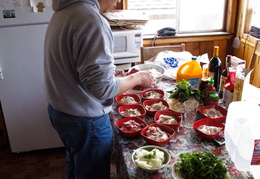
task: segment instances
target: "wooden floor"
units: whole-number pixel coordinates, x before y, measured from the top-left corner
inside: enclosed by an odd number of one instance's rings
[[[20,153],[12,153],[9,145],[0,146],[0,179],[66,179],[65,162],[65,152],[64,148],[49,149]],[[116,179],[116,171],[115,166],[111,163],[111,179]]]

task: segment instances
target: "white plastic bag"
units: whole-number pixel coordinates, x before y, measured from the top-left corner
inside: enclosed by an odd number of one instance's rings
[[[151,63],[163,66],[166,70],[166,72],[164,76],[164,78],[176,79],[176,76],[178,68],[183,64],[191,60],[192,56],[192,54],[191,53],[186,51],[180,52],[167,51],[163,51],[159,53],[154,57],[144,62],[147,63]]]

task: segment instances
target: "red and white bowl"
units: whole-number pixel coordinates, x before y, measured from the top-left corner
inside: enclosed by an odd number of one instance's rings
[[[144,140],[148,143],[153,145],[162,146],[166,144],[172,139],[175,134],[175,130],[174,129],[164,125],[155,123],[150,125],[149,125],[144,128],[141,132],[141,134]],[[154,140],[150,138],[149,139],[147,135],[146,134],[146,133],[149,129],[151,127],[159,127],[160,129],[168,134],[168,138],[164,140],[158,141],[159,140]]]
[[[194,121],[193,127],[196,133],[200,136],[205,139],[210,140],[214,139],[222,135],[224,132],[225,125],[218,121],[210,118],[205,118],[200,120],[199,120],[195,122]],[[218,127],[222,129],[218,132],[214,134],[209,134],[205,133],[200,130],[199,129],[200,125],[201,127],[202,125]]]
[[[116,100],[117,104],[121,106],[122,105],[127,105],[140,104],[141,100],[139,96],[136,94],[132,93],[130,94],[123,94],[115,97],[115,102]],[[137,103],[126,104],[121,102],[121,98],[122,99],[125,97],[132,97],[136,102]]]
[[[152,99],[148,100],[145,100],[143,103],[143,105],[149,115],[153,115],[151,116],[155,115],[156,112],[162,110],[169,109],[169,105],[165,100],[161,99]],[[150,106],[157,103],[161,103],[160,102],[167,108],[163,109],[153,110],[148,109],[148,106]]]
[[[224,108],[218,105],[206,105],[208,106],[204,106],[200,108],[199,107],[199,111],[203,117],[208,118],[212,118],[212,119],[217,121],[222,122],[226,119],[227,114],[227,110]],[[207,116],[205,110],[209,110],[210,109],[214,109],[220,112],[223,116],[221,117],[216,117],[214,118],[208,115]]]
[[[143,91],[141,94],[141,96],[143,100],[158,99],[163,99],[164,97],[164,91],[160,89],[148,89],[150,90]],[[161,94],[160,95],[160,97],[159,98],[151,97],[147,97],[148,92],[149,93],[153,93],[153,92]]]
[[[156,123],[165,125],[174,129],[177,129],[180,125],[182,123],[183,117],[181,113],[175,111],[169,110],[171,109],[167,109],[165,110],[157,111],[155,114],[154,118],[154,122]],[[172,116],[176,119],[177,123],[173,124],[165,123],[158,122],[160,115],[163,115]]]
[[[120,106],[119,105],[118,110],[120,114],[123,118],[130,117],[137,117],[142,118],[146,115],[146,111],[144,107],[142,105],[138,104],[133,104],[135,105],[126,105]],[[142,115],[131,116],[127,116],[122,113],[124,111],[128,110],[131,109],[137,109],[141,114]]]
[[[115,125],[122,135],[123,135],[128,138],[134,138],[140,136],[140,134],[143,128],[147,126],[147,123],[140,118],[138,117],[126,117],[128,118],[124,118],[119,120],[115,122]],[[131,128],[127,128],[130,130],[123,130],[122,127],[125,123],[131,121],[129,120],[133,120],[140,125],[140,129],[136,130],[133,128],[135,127]]]

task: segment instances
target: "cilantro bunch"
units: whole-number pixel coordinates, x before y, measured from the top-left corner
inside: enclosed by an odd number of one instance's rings
[[[203,95],[201,91],[192,87],[189,81],[187,81],[183,79],[183,80],[178,82],[175,87],[174,90],[170,91],[166,91],[171,94],[170,95],[169,98],[173,98],[177,99],[181,102],[183,102],[187,101],[190,97],[194,97],[196,99],[200,102],[202,102],[203,98]]]
[[[194,151],[191,155],[191,153],[180,154],[178,161],[174,164],[174,168],[175,172],[179,172],[184,179],[223,179],[228,178],[227,174],[227,170],[225,166],[221,160],[215,155],[209,152],[205,151],[200,152],[198,151]]]

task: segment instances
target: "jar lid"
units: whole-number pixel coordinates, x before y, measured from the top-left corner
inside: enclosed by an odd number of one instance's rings
[[[197,60],[197,57],[193,56],[192,59],[193,60]]]
[[[216,93],[210,93],[209,97],[210,95],[210,98],[214,98],[215,99],[219,98],[219,95]]]
[[[212,77],[211,76],[208,83],[210,84],[214,84],[214,81]]]

